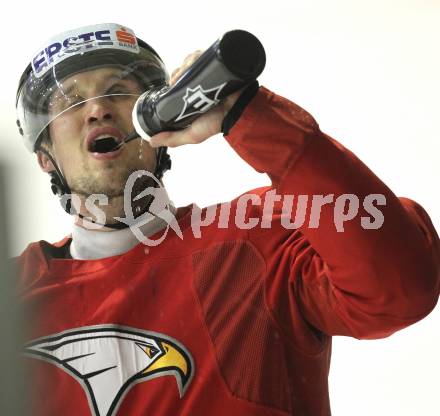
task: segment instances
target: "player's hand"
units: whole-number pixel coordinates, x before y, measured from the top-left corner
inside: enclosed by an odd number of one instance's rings
[[[200,143],[213,136],[221,132],[221,124],[226,114],[238,98],[241,92],[241,90],[229,96],[218,105],[193,121],[191,125],[184,130],[161,132],[155,135],[150,138],[150,145],[153,147],[165,146],[170,147],[175,147],[186,144],[195,144]],[[181,66],[173,71],[170,81],[170,85],[173,85],[182,75],[195,61],[203,52],[199,50],[187,56]]]

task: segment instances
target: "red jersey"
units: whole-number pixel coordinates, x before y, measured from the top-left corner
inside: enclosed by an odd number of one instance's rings
[[[179,208],[177,216],[183,239],[170,231],[161,244],[151,248],[140,244],[122,255],[96,260],[78,260],[54,258],[49,253],[56,249],[45,242],[32,243],[20,257],[24,303],[29,311],[30,331],[25,349],[32,372],[31,388],[34,399],[34,415],[134,415],[330,416],[328,381],[332,335],[342,335],[365,339],[385,337],[421,319],[433,309],[438,299],[440,252],[439,239],[428,216],[420,206],[407,199],[399,199],[356,157],[337,142],[322,133],[311,116],[292,102],[261,88],[226,138],[237,153],[257,171],[269,173],[273,186],[252,191],[241,228],[231,219],[225,228],[219,206],[214,221],[202,228],[200,235],[195,235],[191,219],[193,207]],[[280,195],[355,195],[361,200],[357,217],[345,222],[343,232],[335,226],[335,201],[322,205],[319,224],[310,224],[311,212],[300,227],[285,227],[281,200],[275,200],[271,218],[264,218],[263,208],[255,202],[275,191]],[[365,218],[372,218],[362,201],[371,194],[384,196],[386,203],[380,206],[384,224],[376,229],[365,228]],[[230,203],[229,219],[237,216],[239,198]]]

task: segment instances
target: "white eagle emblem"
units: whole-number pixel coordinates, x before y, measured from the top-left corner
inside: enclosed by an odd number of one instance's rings
[[[24,353],[32,357],[44,360],[56,365],[77,379],[84,389],[87,395],[91,411],[93,416],[110,416],[115,414],[124,396],[134,384],[140,382],[165,375],[174,375],[177,381],[180,397],[184,395],[192,379],[194,372],[194,365],[193,358],[183,345],[177,341],[163,334],[113,325],[85,327],[71,330],[45,337],[28,343],[24,348]]]

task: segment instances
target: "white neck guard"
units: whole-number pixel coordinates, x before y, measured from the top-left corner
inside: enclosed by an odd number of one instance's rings
[[[128,251],[140,242],[129,228],[118,230],[104,231],[88,229],[75,224],[74,223],[72,231],[72,241],[70,247],[70,254],[73,259],[84,260],[88,260],[99,259],[119,255]],[[140,230],[144,236],[148,237],[156,233],[167,226],[166,222],[160,218],[148,214],[151,220],[139,227]],[[176,209],[171,203],[170,210],[174,216]]]

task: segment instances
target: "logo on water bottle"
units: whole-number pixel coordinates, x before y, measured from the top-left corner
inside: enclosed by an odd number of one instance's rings
[[[226,84],[226,82],[213,88],[205,90],[199,85],[194,88],[187,88],[186,92],[183,98],[184,102],[184,106],[181,112],[175,121],[178,121],[187,117],[191,116],[195,114],[204,113],[219,103],[218,95],[222,89]]]

